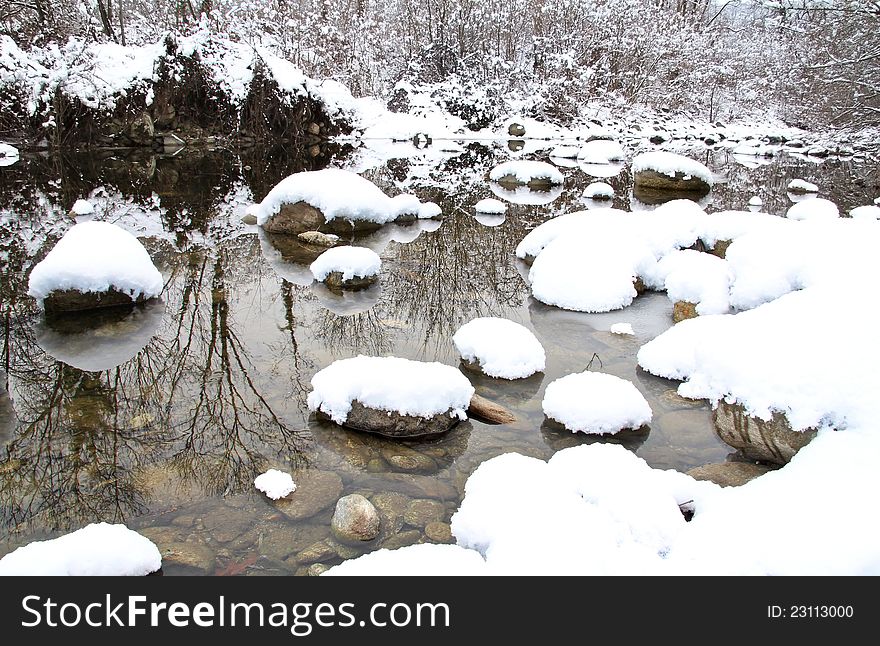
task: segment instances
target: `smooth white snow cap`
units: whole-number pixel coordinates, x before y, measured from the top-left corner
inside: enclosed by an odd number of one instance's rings
[[[617,142],[609,140],[595,140],[586,143],[578,151],[577,158],[583,162],[589,164],[607,164],[616,161],[620,161],[625,159],[625,154],[622,148]]]
[[[321,576],[472,576],[484,573],[485,563],[481,555],[476,551],[462,548],[455,545],[421,544],[395,550],[381,549],[344,562],[327,570]]]
[[[545,179],[551,184],[563,184],[564,178],[560,171],[552,165],[545,162],[518,160],[513,160],[501,164],[492,169],[489,176],[491,181],[497,181],[507,176],[512,176],[520,183],[527,184],[534,179]]]
[[[551,151],[549,155],[552,159],[554,157],[562,159],[574,159],[578,157],[579,150],[577,147],[569,146],[558,146]]]
[[[356,277],[363,278],[377,275],[381,269],[381,257],[370,248],[350,246],[332,247],[324,252],[310,265],[310,269],[316,280],[323,281],[331,272],[341,272],[345,281]]]
[[[499,200],[492,198],[486,198],[478,201],[474,208],[477,213],[494,214],[505,214],[508,206]]]
[[[142,576],[161,569],[161,556],[157,547],[147,538],[120,524],[96,523],[52,540],[33,542],[14,551],[0,559],[0,576]]]
[[[875,220],[880,219],[880,207],[873,205],[866,205],[853,208],[849,213],[850,217],[857,219],[862,219]]]
[[[279,182],[260,203],[249,208],[248,212],[256,216],[258,225],[262,225],[280,210],[281,206],[302,201],[320,210],[327,221],[338,219],[373,222],[379,224],[386,224],[403,215],[412,215],[422,218],[435,217],[439,213],[437,205],[423,204],[414,195],[402,194],[390,199],[372,182],[350,171],[331,168],[322,170],[296,173]]]
[[[375,357],[360,356],[336,361],[316,374],[311,380],[312,390],[307,401],[310,410],[325,412],[335,423],[345,423],[353,401],[357,401],[368,408],[427,418],[446,412],[463,420],[474,390],[467,378],[456,368],[435,362],[423,362],[393,357]]]
[[[613,334],[624,335],[634,335],[635,333],[631,324],[629,323],[616,323],[612,324],[609,331]]]
[[[453,337],[453,342],[463,360],[479,363],[484,373],[490,376],[507,379],[526,378],[537,372],[543,371],[545,367],[545,352],[540,343],[531,331],[519,324],[505,319],[493,317],[476,318],[460,327]]]
[[[763,200],[758,196],[753,196],[749,199],[748,204],[751,206],[762,206],[763,204]]]
[[[271,499],[276,500],[284,497],[295,491],[296,486],[290,474],[276,469],[270,469],[255,478],[254,483],[255,487]]]
[[[705,181],[709,186],[713,186],[713,176],[707,167],[701,163],[687,157],[664,151],[654,151],[639,155],[633,160],[632,169],[634,174],[648,169],[670,177],[675,177],[677,173],[682,173],[686,179],[692,177]]]
[[[646,284],[655,288],[665,289],[671,302],[686,301],[695,304],[697,313],[701,315],[726,313],[729,309],[729,289],[734,276],[727,261],[711,254],[686,249],[673,251],[663,257],[656,265],[645,280]]]
[[[70,210],[76,215],[89,215],[94,213],[95,209],[92,203],[86,200],[82,199],[78,199],[74,204]]]
[[[790,207],[785,216],[792,220],[797,220],[834,219],[839,217],[839,211],[837,205],[829,200],[822,198],[815,198],[797,202]]]
[[[146,298],[158,297],[163,287],[162,277],[143,245],[131,234],[116,225],[103,222],[91,221],[74,225],[39,264],[35,266],[30,275],[28,294],[39,301],[41,306],[44,298],[55,290],[77,290],[81,292],[107,292],[111,287],[134,298],[142,295]]]
[[[614,197],[614,189],[609,184],[602,182],[593,182],[587,186],[583,193],[584,197],[593,199],[598,198],[605,198],[610,199]]]
[[[787,189],[790,191],[798,192],[815,193],[819,192],[819,186],[802,179],[794,179],[788,184]]]
[[[581,373],[568,375],[548,384],[542,403],[544,414],[564,425],[568,430],[590,434],[614,434],[623,429],[636,429],[650,422],[652,417],[652,411],[647,401],[631,382],[609,374],[586,371]]]

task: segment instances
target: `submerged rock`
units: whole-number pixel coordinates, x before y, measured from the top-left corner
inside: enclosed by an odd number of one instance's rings
[[[335,235],[322,233],[318,231],[307,231],[302,233],[298,234],[297,238],[304,243],[317,246],[330,248],[337,244],[340,238]],[[254,223],[256,223],[256,218],[254,218]]]
[[[711,481],[723,487],[740,486],[774,469],[767,465],[744,462],[725,462],[705,465],[688,470],[686,474],[697,480]]]
[[[338,500],[331,522],[331,530],[337,539],[344,542],[354,543],[373,540],[379,535],[380,525],[380,519],[379,514],[375,506],[361,494],[350,494]]]
[[[789,462],[794,455],[815,437],[816,431],[812,429],[801,431],[793,430],[784,414],[775,411],[770,420],[764,420],[748,415],[741,404],[729,404],[722,401],[713,413],[713,422],[718,436],[727,444],[739,450],[748,458],[783,465]]]
[[[339,497],[343,489],[342,479],[336,473],[312,469],[294,475],[294,479],[297,484],[297,489],[287,497],[273,502],[274,506],[286,516],[294,521],[308,518],[331,506]]]

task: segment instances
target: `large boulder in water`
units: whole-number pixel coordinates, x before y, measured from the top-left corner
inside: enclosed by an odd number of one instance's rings
[[[713,422],[720,439],[751,459],[783,465],[789,462],[795,454],[815,437],[817,431],[810,429],[799,431],[794,431],[783,413],[774,412],[770,420],[764,420],[747,414],[742,404],[731,404],[721,401],[713,414]]]
[[[678,193],[692,193],[698,195],[704,195],[710,192],[713,182],[712,175],[708,168],[699,162],[683,156],[666,152],[656,151],[640,155],[634,159],[632,169],[634,177],[634,185],[636,189],[671,191]]]

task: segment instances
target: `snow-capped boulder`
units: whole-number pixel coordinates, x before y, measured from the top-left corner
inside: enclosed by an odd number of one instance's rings
[[[379,535],[380,527],[380,516],[375,506],[361,494],[351,494],[338,499],[331,521],[331,529],[335,537],[342,542],[355,544],[375,539]]]
[[[486,198],[477,202],[474,208],[476,213],[499,215],[505,214],[508,206],[499,200],[492,198]]]
[[[851,218],[856,219],[876,220],[880,219],[880,206],[872,205],[864,205],[852,209],[849,213]]]
[[[836,204],[824,198],[814,198],[797,202],[790,207],[786,213],[786,217],[792,220],[832,220],[839,217],[839,210]]]
[[[284,179],[271,190],[261,203],[250,207],[248,212],[256,216],[258,225],[268,232],[276,233],[297,234],[309,231],[347,233],[372,230],[394,221],[410,221],[415,219],[437,217],[439,210],[434,203],[421,203],[414,195],[402,194],[390,199],[372,182],[350,171],[331,169],[296,173]]]
[[[564,178],[560,171],[554,166],[545,162],[521,160],[513,160],[498,165],[490,171],[489,179],[506,187],[527,186],[531,188],[546,189],[552,186],[563,184]]]
[[[706,194],[710,191],[713,184],[712,174],[706,166],[692,159],[672,153],[660,151],[656,151],[638,155],[633,162],[632,169],[634,176],[634,183],[636,188],[691,193],[702,195]]]
[[[787,187],[787,191],[791,193],[798,194],[818,193],[819,187],[816,185],[799,178],[791,181]]]
[[[307,231],[297,235],[297,239],[306,244],[320,247],[329,248],[335,246],[340,240],[339,236],[332,234],[327,234],[316,231]]]
[[[159,296],[163,287],[163,279],[143,245],[131,234],[116,225],[104,222],[91,221],[77,224],[70,229],[42,261],[35,266],[30,275],[28,293],[50,314],[140,303]]]
[[[793,430],[785,415],[774,411],[768,420],[748,414],[742,404],[729,404],[721,400],[713,413],[713,424],[720,439],[746,456],[751,459],[783,465],[789,462],[795,454],[816,436],[816,431],[812,429],[797,431]]]
[[[435,435],[447,431],[460,421],[466,419],[466,411],[474,390],[469,381],[455,368],[435,362],[422,362],[393,357],[357,357],[335,361],[312,377],[312,391],[308,397],[309,408],[321,417],[351,428],[397,438],[404,438]]]
[[[612,162],[625,160],[625,153],[622,148],[616,141],[603,139],[597,139],[584,144],[578,151],[577,158],[584,163],[589,164],[608,164]]]
[[[78,199],[72,206],[70,213],[75,216],[85,216],[94,214],[95,210],[94,205],[89,201],[82,199]]]
[[[519,324],[505,319],[493,317],[476,318],[460,327],[453,337],[453,341],[466,367],[482,372],[488,376],[506,379],[521,379],[543,371],[545,366],[545,353],[540,343],[531,331]]]
[[[637,429],[649,423],[652,418],[652,411],[647,401],[631,382],[609,374],[586,371],[581,373],[568,375],[548,384],[542,404],[543,410],[547,417],[558,422],[570,431],[601,435],[613,434],[625,429]]]
[[[584,198],[595,200],[610,200],[614,198],[614,189],[609,184],[602,182],[593,182],[587,186],[583,193]]]
[[[310,269],[316,280],[325,283],[329,288],[339,290],[343,289],[350,290],[363,289],[372,285],[377,281],[381,267],[381,260],[378,254],[366,247],[343,246],[329,249],[323,253],[310,265]]]
[[[162,557],[156,545],[147,538],[120,524],[96,523],[54,539],[34,542],[19,548],[0,559],[0,576],[142,576],[161,569]]]

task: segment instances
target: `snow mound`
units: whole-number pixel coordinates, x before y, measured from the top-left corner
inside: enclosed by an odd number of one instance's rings
[[[786,217],[792,220],[798,220],[833,219],[839,217],[839,211],[837,205],[827,199],[821,198],[814,198],[797,202],[790,207],[786,213]]]
[[[614,189],[609,184],[602,182],[593,182],[587,186],[583,193],[583,197],[591,199],[612,199],[614,196]]]
[[[478,552],[453,545],[421,544],[395,550],[382,549],[342,563],[327,570],[322,576],[471,576],[481,574],[487,574],[484,560]]]
[[[464,361],[477,362],[485,374],[494,377],[508,379],[526,378],[537,372],[543,371],[545,367],[545,353],[540,343],[531,331],[519,324],[505,319],[489,317],[475,319],[460,327],[453,337],[453,343]]]
[[[501,164],[492,169],[489,176],[491,181],[498,181],[511,175],[518,183],[527,184],[535,180],[544,180],[552,185],[560,185],[564,183],[564,178],[560,171],[552,165],[545,162],[518,160],[513,160]]]
[[[787,186],[787,190],[793,192],[814,193],[818,193],[819,187],[816,185],[799,178],[791,181]]]
[[[317,281],[324,281],[330,273],[341,272],[343,280],[350,280],[355,277],[364,278],[377,275],[381,269],[381,258],[377,253],[370,249],[363,247],[349,246],[333,247],[324,252],[310,265],[310,270]]]
[[[622,335],[634,335],[635,333],[631,324],[627,323],[616,323],[612,324],[609,331],[613,334]]]
[[[633,160],[632,169],[634,174],[644,171],[651,170],[670,177],[675,177],[677,173],[683,174],[685,179],[693,177],[700,179],[710,186],[713,186],[713,178],[710,170],[700,162],[681,155],[663,151],[654,151],[639,155]]]
[[[356,400],[366,407],[412,416],[427,418],[446,412],[463,420],[474,390],[467,378],[453,367],[434,362],[422,362],[393,357],[375,357],[360,356],[336,361],[316,374],[311,380],[312,390],[307,401],[310,410],[323,412],[340,425],[346,421],[352,402]]]
[[[710,254],[687,249],[671,252],[663,257],[644,280],[648,287],[666,291],[671,302],[686,301],[695,304],[697,313],[701,315],[726,313],[729,309],[729,291],[733,276],[727,261]]]
[[[477,213],[492,214],[498,215],[506,213],[507,207],[504,203],[499,200],[492,198],[486,198],[478,201],[474,208]]]
[[[620,145],[616,141],[608,140],[595,140],[586,143],[578,151],[577,158],[584,163],[589,164],[607,164],[616,161],[623,161],[626,157],[625,153]]]
[[[577,147],[569,146],[558,146],[551,151],[549,155],[551,158],[568,159],[574,159],[578,157],[579,150]]]
[[[296,486],[290,474],[276,469],[270,469],[255,478],[254,483],[255,488],[267,495],[270,499],[275,500],[285,497],[296,490]]]
[[[162,277],[143,245],[131,234],[116,225],[103,222],[91,221],[74,225],[39,264],[35,266],[30,276],[28,294],[42,303],[43,299],[55,290],[77,290],[84,293],[108,291],[111,287],[134,298],[141,296],[151,298],[159,296],[163,287]]]
[[[161,556],[157,547],[147,538],[120,524],[96,523],[52,540],[33,542],[14,551],[0,559],[0,576],[142,576],[161,569]]]
[[[19,150],[8,144],[4,143],[0,143],[0,167],[9,166],[13,164],[19,160],[20,154]]]
[[[264,225],[269,218],[278,213],[283,205],[304,202],[321,211],[327,221],[338,219],[386,224],[404,215],[420,217],[436,217],[439,207],[431,202],[423,204],[413,195],[403,194],[390,198],[371,182],[350,171],[330,168],[321,170],[296,173],[279,182],[260,203],[249,208],[248,212],[256,216],[258,225]]]
[[[581,373],[568,375],[554,381],[547,388],[541,405],[546,416],[560,423],[573,432],[602,435],[616,433],[624,429],[635,429],[649,423],[652,417],[652,411],[647,401],[631,382],[612,375],[587,371]]]
[[[873,205],[866,205],[854,208],[849,213],[850,217],[854,219],[860,219],[875,220],[880,219],[880,207]]]
[[[748,202],[749,206],[754,206],[758,207],[763,206],[763,200],[758,196],[752,196],[749,200]]]
[[[95,211],[94,205],[90,202],[86,200],[82,199],[78,199],[71,208],[71,212],[78,216],[90,215],[94,213]]]

